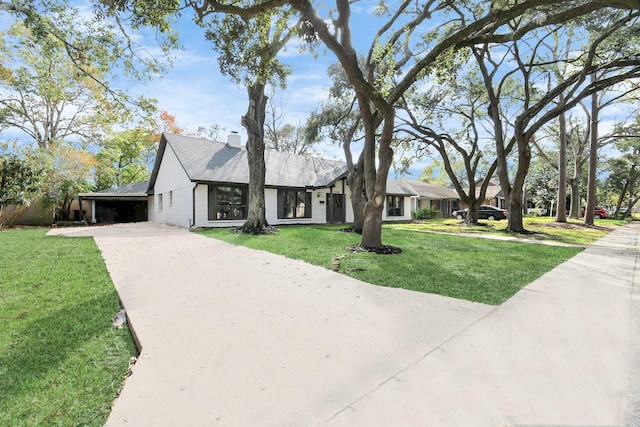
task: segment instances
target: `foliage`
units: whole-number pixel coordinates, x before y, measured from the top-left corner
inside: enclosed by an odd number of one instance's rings
[[[166,9],[151,11],[150,17],[162,16],[163,23],[158,25],[161,31],[155,35],[161,51],[151,55],[137,43],[141,40],[135,33],[140,28],[136,20],[125,22],[115,15],[111,7],[105,7],[99,2],[92,2],[93,14],[90,19],[84,19],[85,14],[77,7],[72,6],[65,0],[53,0],[49,1],[0,1],[0,13],[9,18],[7,21],[24,27],[33,35],[33,45],[45,44],[49,39],[55,39],[62,45],[68,59],[73,65],[73,73],[93,80],[96,84],[104,86],[112,97],[144,109],[150,107],[146,98],[130,98],[124,91],[113,88],[110,77],[120,76],[143,82],[159,74],[166,69],[166,55],[173,49],[178,47],[176,34],[171,27],[174,20],[165,13]]]
[[[490,76],[509,77],[488,95],[494,106],[490,113],[496,135],[508,126],[517,127],[513,138],[506,138],[506,147],[496,147],[501,184],[509,201],[517,204],[527,170],[528,141],[541,126],[558,115],[560,110],[547,109],[558,94],[555,89],[544,95],[541,90],[547,81],[529,79],[532,70],[547,59],[538,60],[536,38],[528,37],[541,27],[548,34],[549,25],[563,25],[600,11],[602,16],[612,16],[611,20],[604,22],[602,37],[589,45],[597,49],[575,49],[585,54],[576,63],[578,70],[561,90],[575,90],[579,98],[637,75],[631,62],[599,62],[601,50],[596,46],[618,28],[635,22],[636,10],[628,2],[604,2],[598,1],[570,2],[555,0],[541,2],[532,0],[491,2],[471,1],[458,2],[440,1],[385,4],[377,8],[375,31],[363,53],[357,50],[367,42],[353,44],[352,35],[358,28],[353,28],[352,2],[338,0],[334,3],[317,5],[308,0],[290,1],[251,1],[229,2],[212,0],[201,4],[186,2],[185,6],[195,8],[199,23],[215,13],[227,14],[215,22],[214,28],[222,33],[210,32],[212,39],[220,40],[219,46],[227,49],[239,40],[243,46],[232,55],[222,54],[222,69],[234,75],[235,65],[251,67],[266,56],[255,54],[253,47],[257,45],[262,53],[275,51],[260,43],[270,31],[281,31],[284,26],[279,18],[290,13],[292,23],[300,19],[298,29],[302,40],[321,44],[336,56],[355,94],[364,132],[363,164],[362,169],[366,197],[361,245],[371,248],[381,248],[381,221],[388,174],[394,155],[396,109],[409,90],[419,84],[429,84],[429,80],[454,81],[459,69],[465,65],[473,47],[480,56],[489,51],[497,60],[487,59],[498,69],[487,71]],[[135,23],[153,24],[162,30],[163,14],[175,13],[181,4],[166,1],[128,0],[116,4],[103,2],[119,12],[132,12]],[[500,103],[504,98],[501,88],[508,83],[510,73],[499,66],[515,64],[525,82],[520,101],[527,105],[522,115],[512,114],[502,122]],[[523,161],[512,189],[508,178],[508,155],[517,142]],[[613,70],[621,70],[613,79],[602,80],[596,85],[582,85],[584,78],[597,68]],[[243,72],[235,75],[236,80],[254,83],[253,76],[261,83],[268,77],[260,70],[247,81]],[[518,210],[509,220],[513,228],[522,231]],[[263,65],[281,72],[275,63],[266,61]]]
[[[52,200],[56,210],[56,217],[61,220],[68,220],[70,205],[79,192],[89,191],[92,187],[91,181],[95,164],[94,154],[86,150],[75,148],[67,143],[46,148],[36,148],[12,146],[7,148],[5,157],[11,159],[18,159],[21,168],[13,171],[19,175],[7,175],[7,182],[11,183],[14,189],[13,194],[17,191],[18,197],[11,198],[6,204],[14,204],[22,207],[14,213],[14,217],[9,219],[9,224],[15,222],[31,203],[38,199]]]
[[[442,160],[435,158],[437,159],[431,159],[430,163],[422,170],[420,180],[426,182],[448,188],[452,186],[451,181],[443,164]],[[458,162],[452,162],[452,169],[460,181],[468,187],[468,183],[464,181],[464,174],[462,162],[456,161]],[[457,164],[453,167],[453,163]]]
[[[557,170],[549,167],[548,163],[539,157],[535,157],[532,162],[525,185],[525,193],[529,200],[533,202],[535,206],[551,206],[555,203],[558,190],[558,175]]]
[[[291,36],[292,29],[287,25],[292,13],[286,7],[283,11],[271,10],[254,16],[250,19],[243,18],[235,14],[231,13],[221,15],[213,14],[205,18],[201,18],[198,23],[206,28],[206,39],[212,42],[219,53],[218,60],[221,72],[229,76],[240,85],[252,86],[257,82],[262,84],[273,83],[284,87],[287,75],[292,71],[287,65],[281,62],[277,54],[284,46]]]
[[[626,208],[625,214],[630,214],[632,209],[640,199],[640,139],[637,132],[640,124],[640,119],[636,119],[636,123],[630,126],[625,127],[619,126],[615,143],[615,147],[621,154],[619,157],[607,159],[606,166],[608,173],[605,183],[605,188],[616,195],[615,205],[616,207],[614,214],[617,218],[621,208]]]
[[[150,175],[150,168],[155,158],[159,137],[155,131],[138,127],[118,133],[107,139],[96,155],[96,163],[95,191],[121,186],[132,183],[147,180]]]
[[[137,353],[128,327],[116,331],[111,324],[111,319],[120,307],[118,297],[95,243],[89,238],[66,238],[48,237],[42,228],[0,231],[0,244],[5,249],[0,260],[0,321],[3,326],[0,331],[0,424],[8,426],[27,425],[72,425],[103,426],[128,368],[130,358]]]
[[[33,195],[38,193],[42,185],[44,169],[30,152],[26,151],[22,154],[13,149],[10,152],[7,147],[0,146],[0,206],[15,205],[29,205],[33,199]]]
[[[401,131],[415,138],[418,144],[418,157],[425,157],[435,151],[439,157],[432,160],[430,164],[423,172],[424,179],[428,180],[437,172],[440,176],[440,181],[453,186],[461,199],[469,208],[469,212],[464,221],[471,224],[477,223],[478,210],[482,202],[491,178],[497,166],[497,161],[491,143],[487,139],[486,134],[492,135],[493,131],[487,124],[487,111],[488,100],[483,86],[478,76],[479,72],[476,67],[471,66],[458,71],[458,79],[437,79],[443,83],[434,83],[427,88],[411,90],[405,97],[402,108],[406,113],[406,118],[401,119]],[[515,96],[514,90],[509,93]],[[482,183],[477,185],[480,178]]]
[[[184,130],[178,126],[175,115],[173,115],[164,110],[160,112],[159,119],[159,124],[162,132],[173,133],[171,134],[182,135],[184,132]]]
[[[69,220],[71,203],[80,192],[86,192],[91,190],[92,186],[93,171],[96,165],[95,157],[88,150],[78,149],[66,144],[51,147],[47,150],[43,150],[41,157],[47,161],[47,171],[44,182],[45,186],[44,193],[54,201],[56,208],[56,219],[61,220]]]
[[[431,219],[437,217],[437,216],[439,212],[434,208],[429,208],[422,208],[418,210],[414,211],[411,212],[411,215],[414,220],[422,220]]]
[[[360,252],[349,252],[348,247],[355,243],[356,237],[353,233],[340,232],[338,227],[318,226],[279,227],[279,234],[258,238],[253,236],[235,234],[226,229],[200,231],[204,235],[252,248],[268,251],[328,268],[334,258],[341,257],[341,272],[369,283],[443,295],[491,304],[501,304],[520,289],[565,260],[577,253],[582,249],[495,241],[455,236],[449,236],[383,228],[383,238],[392,245],[401,246],[403,250],[401,254],[383,256]],[[322,245],[312,244],[322,240]]]
[[[80,142],[83,147],[97,144],[114,123],[124,124],[131,119],[133,110],[125,105],[125,95],[115,94],[102,82],[109,71],[109,58],[96,57],[83,65],[91,74],[83,74],[77,70],[78,64],[68,55],[63,42],[52,36],[37,36],[20,24],[16,24],[7,32],[0,35],[0,58],[3,65],[0,75],[0,129],[10,127],[19,129],[43,149],[72,138]],[[153,109],[148,101],[141,98],[145,113]]]

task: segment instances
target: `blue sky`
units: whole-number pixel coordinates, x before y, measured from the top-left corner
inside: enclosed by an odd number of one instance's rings
[[[194,130],[200,126],[208,126],[217,124],[225,128],[227,132],[238,131],[246,141],[246,134],[240,123],[241,116],[247,111],[248,100],[245,88],[237,86],[230,78],[220,73],[216,56],[211,43],[205,40],[203,30],[195,25],[187,16],[179,21],[180,41],[185,50],[174,52],[174,65],[164,77],[150,83],[143,87],[134,85],[129,88],[134,91],[140,91],[157,99],[161,110],[165,110],[176,117],[178,125],[189,130]],[[276,88],[274,100],[277,104],[283,103],[285,115],[284,121],[291,124],[304,123],[308,115],[324,98],[330,82],[326,72],[328,65],[335,60],[333,54],[322,51],[315,57],[309,53],[301,55],[294,43],[279,55],[281,60],[291,66],[293,71],[287,81],[287,89]],[[342,151],[333,147],[319,147],[323,154],[330,157],[341,156]]]

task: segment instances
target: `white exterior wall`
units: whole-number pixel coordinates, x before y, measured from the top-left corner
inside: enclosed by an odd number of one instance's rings
[[[312,218],[277,219],[277,189],[266,188],[265,195],[266,218],[269,224],[274,225],[299,224],[326,224],[326,200],[329,189],[312,190]],[[208,185],[199,183],[195,190],[195,196],[196,216],[195,227],[239,227],[244,224],[244,220],[208,220]],[[404,196],[404,216],[387,217],[386,202],[383,212],[383,221],[396,221],[411,220],[411,196]],[[353,212],[350,200],[349,188],[345,186],[345,211],[346,223],[353,222]],[[182,223],[176,225],[188,226],[186,219],[191,219],[191,195],[193,183],[188,189],[188,199],[186,203],[188,209]],[[157,216],[162,215],[158,211],[157,206],[152,207],[150,203],[149,212]],[[163,213],[167,208],[167,197],[166,194],[163,198]],[[340,194],[341,186],[336,186],[333,194]],[[175,191],[174,193],[174,207],[177,202]],[[150,214],[150,220],[155,221]]]
[[[191,182],[179,162],[175,154],[169,145],[167,145],[159,168],[154,187],[154,195],[149,196],[148,209],[149,217],[149,221],[170,224],[184,227],[188,227],[192,218],[192,190],[195,184]],[[162,208],[160,208],[159,201],[160,194],[162,197]]]
[[[312,209],[312,218],[280,219],[277,218],[277,196],[278,190],[273,188],[267,188],[265,191],[265,197],[266,219],[270,225],[303,224],[322,224],[326,223],[326,196],[330,191],[327,189],[315,190],[311,191]],[[196,189],[195,193],[196,213],[195,227],[238,227],[244,225],[244,220],[208,220],[208,186],[205,184],[199,184]],[[348,187],[346,187],[345,203],[346,213],[345,211],[346,222],[353,222],[353,212],[350,201]],[[334,193],[339,194],[338,188],[334,188]]]

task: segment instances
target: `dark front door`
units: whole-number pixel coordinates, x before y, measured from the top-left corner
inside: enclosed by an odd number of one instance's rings
[[[326,207],[327,211],[326,212],[327,222],[344,223],[345,221],[344,194],[327,194]]]

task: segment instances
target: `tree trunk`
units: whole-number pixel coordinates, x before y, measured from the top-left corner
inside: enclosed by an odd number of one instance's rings
[[[511,191],[506,195],[509,208],[509,212],[507,230],[520,233],[525,232],[523,221],[523,208],[522,199],[524,184],[529,168],[531,157],[529,142],[523,133],[516,130],[516,134],[518,150],[517,168],[513,184],[510,189]]]
[[[580,172],[576,171],[573,178],[569,179],[570,192],[571,192],[569,217],[573,219],[579,219],[581,214],[580,210],[580,202],[581,198],[580,191]],[[566,211],[566,200],[562,207]]]
[[[481,205],[482,205],[483,199],[477,198],[475,196],[475,187],[473,191],[474,197],[470,201],[468,205],[468,209],[467,214],[465,220],[465,224],[470,225],[479,225],[478,216],[478,212]],[[471,189],[470,192],[471,195]]]
[[[348,170],[347,182],[350,189],[350,199],[354,217],[353,223],[351,229],[357,233],[362,234],[364,219],[364,209],[366,201],[364,186],[364,152],[361,152],[357,162],[354,165],[351,149],[351,143],[359,124],[360,120],[358,117],[351,126],[346,134],[344,135],[342,143]]]
[[[558,186],[557,203],[558,207],[555,218],[555,222],[564,223],[566,222],[566,189],[567,185],[566,174],[566,161],[567,139],[566,116],[565,111],[559,115],[559,148],[558,171],[559,175],[558,180]],[[564,94],[560,94],[559,99],[559,104],[564,106]]]
[[[381,233],[382,221],[382,213],[384,206],[384,197],[381,197],[383,203],[377,203],[370,200],[365,205],[363,217],[364,221],[363,224],[361,246],[367,249],[378,249],[382,247]]]
[[[351,192],[350,197],[354,217],[352,229],[355,233],[363,233],[364,217],[364,212],[366,201],[364,194],[363,158],[361,156],[358,162],[354,165],[349,174],[348,179],[348,184]]]
[[[584,219],[584,224],[592,226],[594,225],[594,214],[596,203],[596,175],[597,163],[598,141],[598,123],[599,117],[598,94],[594,93],[591,97],[591,126],[589,162],[587,197]],[[592,73],[591,78],[593,83],[595,83],[597,79],[596,75]]]
[[[382,120],[383,127],[379,138],[378,161],[377,170],[375,163],[375,129],[373,115],[366,117],[370,111],[363,115],[366,135],[365,140],[364,173],[367,198],[364,211],[364,219],[361,246],[370,250],[379,250],[383,249],[381,234],[382,230],[382,216],[386,195],[386,184],[389,170],[393,160],[393,152],[391,145],[394,127],[395,110],[388,106],[383,110],[378,112],[383,115]],[[367,104],[366,108],[369,109],[368,100],[364,99]],[[370,184],[373,179],[373,185]]]
[[[248,87],[249,105],[248,111],[242,118],[242,125],[247,130],[248,138],[246,146],[249,170],[249,182],[247,219],[241,228],[244,233],[260,234],[272,231],[266,219],[264,190],[265,184],[265,174],[266,170],[264,156],[265,147],[264,140],[264,124],[266,113],[266,105],[268,98],[265,94],[265,85],[257,82],[252,86]]]

